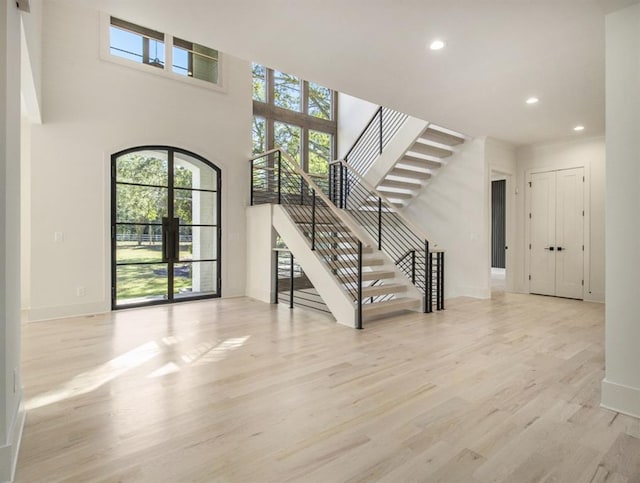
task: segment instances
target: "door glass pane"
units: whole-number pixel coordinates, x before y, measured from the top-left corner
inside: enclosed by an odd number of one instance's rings
[[[274,138],[275,148],[280,147],[299,163],[300,163],[301,140],[301,127],[279,122],[274,122]]]
[[[252,63],[253,83],[253,100],[261,102],[266,102],[266,68],[260,64]]]
[[[187,263],[179,263],[174,268],[174,294],[175,298],[184,298],[188,297],[215,293],[218,291],[217,280],[217,262],[189,262]]]
[[[308,107],[308,114],[312,116],[327,120],[331,120],[332,102],[331,90],[313,82],[309,82]]]
[[[118,305],[134,304],[166,299],[168,294],[167,264],[151,264],[149,265],[126,265],[116,266],[116,296]]]
[[[180,226],[180,261],[190,260],[211,259],[217,258],[218,240],[217,236],[218,232],[216,227],[196,227]]]
[[[168,186],[168,155],[166,151],[157,151],[147,150],[129,153],[118,157],[116,161],[116,181],[121,182],[134,183],[159,186]]]
[[[217,193],[212,192],[196,191],[180,189],[174,189],[174,216],[180,219],[180,225],[202,224],[207,225],[215,225],[217,216],[216,206],[217,200]]]
[[[328,175],[328,164],[331,160],[332,148],[332,134],[309,130],[309,153],[308,172],[314,174],[326,176]]]
[[[274,71],[274,103],[276,106],[300,112],[301,110],[301,81],[298,77],[278,71]]]
[[[158,225],[140,225],[117,225],[116,230],[116,264],[129,263],[162,262],[162,226]]]
[[[117,184],[116,189],[116,221],[143,224],[160,224],[162,217],[167,216],[167,203],[168,189],[142,186],[128,185]]]
[[[176,152],[174,155],[174,186],[181,188],[188,188],[208,190],[217,190],[217,172],[207,164],[195,158],[183,153]]]

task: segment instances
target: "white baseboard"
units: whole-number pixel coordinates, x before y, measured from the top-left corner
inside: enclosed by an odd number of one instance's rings
[[[0,482],[7,483],[14,480],[18,457],[26,416],[26,412],[21,401],[19,406],[11,433],[9,435],[9,439],[6,446],[0,446]]]
[[[605,301],[605,294],[602,292],[594,292],[590,293],[586,292],[584,297],[584,301],[600,303],[604,303]]]
[[[601,401],[601,407],[634,417],[640,418],[640,388],[631,387],[609,381],[605,378],[602,382]]]
[[[491,288],[482,288],[474,286],[453,286],[450,290],[445,290],[445,298],[465,297],[469,297],[481,299],[491,299]]]
[[[109,312],[111,309],[109,305],[102,302],[97,303],[79,304],[75,305],[48,307],[36,308],[32,308],[29,310],[28,319],[31,322],[38,321],[42,321],[61,318],[74,317],[79,317],[88,315],[92,315]]]

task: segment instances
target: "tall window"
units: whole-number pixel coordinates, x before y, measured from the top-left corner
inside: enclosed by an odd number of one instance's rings
[[[337,131],[336,106],[336,93],[321,85],[303,80],[296,76],[268,68],[258,64],[253,64],[253,153],[257,154],[276,147],[281,147],[291,156],[298,161],[303,169],[313,175],[326,176],[328,172],[328,164],[334,157]]]

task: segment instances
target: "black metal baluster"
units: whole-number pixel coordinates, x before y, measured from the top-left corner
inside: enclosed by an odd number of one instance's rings
[[[277,155],[278,169],[277,168],[278,175],[278,204],[281,204],[281,178],[282,180],[281,156],[280,151],[276,151]]]
[[[425,267],[424,265],[425,273],[425,294],[424,292],[425,299],[424,312],[429,314],[432,310],[432,298],[431,289],[432,291],[431,282],[431,275],[429,267],[429,243],[426,239],[424,243],[425,257]]]
[[[363,277],[362,273],[363,261],[362,262],[363,251],[362,242],[358,240],[358,262],[357,303],[357,322],[356,329],[363,329],[362,320],[362,287]]]
[[[378,250],[382,250],[382,200],[379,196],[378,199]]]
[[[250,206],[253,206],[254,202],[254,173],[255,165],[254,167],[255,160],[250,161]]]
[[[275,277],[274,281],[275,297],[275,304],[279,303],[279,269],[279,258],[280,252],[277,250],[274,251],[275,255]]]
[[[292,252],[290,252],[290,294],[289,307],[291,310],[294,306],[294,257]]]
[[[411,276],[412,281],[412,285],[413,283],[415,286],[416,280],[416,251],[412,249],[411,254],[411,260],[412,266],[411,270],[412,278]]]
[[[311,249],[315,251],[316,233],[316,194],[315,190],[312,190],[312,232],[311,234],[312,238]]]
[[[383,150],[383,111],[382,106],[379,110],[379,117],[380,115],[379,124],[379,138],[380,136],[379,143],[379,154],[382,154]]]

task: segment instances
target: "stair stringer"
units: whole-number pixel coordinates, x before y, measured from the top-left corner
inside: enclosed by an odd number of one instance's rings
[[[279,205],[273,205],[272,218],[272,224],[295,257],[335,318],[338,323],[352,328],[356,327],[356,306],[350,295],[343,289],[340,283],[331,272],[330,268],[312,251],[306,238],[291,219],[285,209]]]
[[[409,116],[393,137],[384,148],[383,152],[375,161],[362,177],[372,186],[378,186],[380,183],[404,155],[408,148],[414,144],[420,136],[429,126],[429,122]]]

